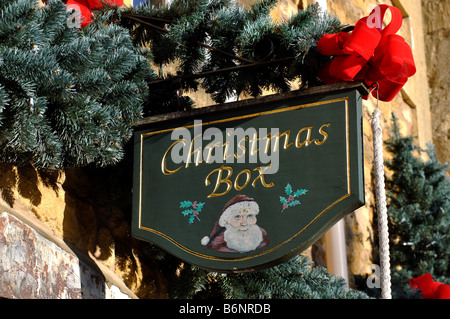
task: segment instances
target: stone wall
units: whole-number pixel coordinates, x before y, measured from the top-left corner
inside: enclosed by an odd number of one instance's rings
[[[60,243],[60,239],[53,241],[41,235],[36,229],[41,229],[36,225],[30,226],[13,214],[4,211],[0,216],[0,296],[5,298],[24,299],[128,299],[136,297],[116,276],[112,275],[86,256],[77,249],[70,249],[67,245]]]
[[[430,105],[432,116],[432,127],[433,141],[436,147],[437,154],[441,162],[450,162],[450,112],[448,111],[450,103],[450,91],[446,86],[450,79],[450,74],[447,69],[450,64],[450,2],[446,0],[422,0],[423,10],[425,41],[425,47],[430,97]]]
[[[164,278],[161,278],[160,271],[154,264],[154,260],[143,253],[142,243],[131,236],[131,204],[132,178],[131,167],[126,160],[117,166],[104,169],[79,169],[60,171],[37,170],[31,166],[17,167],[7,164],[0,164],[0,212],[7,211],[26,219],[33,229],[39,229],[39,233],[64,249],[71,247],[76,250],[88,260],[101,266],[101,274],[107,273],[118,282],[140,298],[167,298]]]

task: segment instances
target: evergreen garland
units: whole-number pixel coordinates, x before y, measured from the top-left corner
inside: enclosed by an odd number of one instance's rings
[[[247,11],[230,0],[175,0],[169,7],[156,7],[148,3],[138,8],[108,7],[97,13],[95,21],[81,30],[68,26],[69,16],[63,1],[49,0],[44,7],[39,7],[36,0],[0,0],[0,140],[0,160],[20,165],[31,161],[36,167],[63,168],[92,164],[103,166],[116,163],[123,157],[123,145],[132,136],[132,126],[141,116],[190,109],[194,102],[180,91],[195,90],[201,86],[218,102],[224,102],[227,98],[244,93],[258,97],[264,88],[281,92],[290,90],[290,81],[299,80],[303,86],[319,84],[316,76],[319,65],[328,59],[317,52],[315,45],[323,34],[340,31],[342,27],[338,19],[319,12],[318,5],[311,6],[281,23],[273,21],[269,11],[277,4],[277,0],[265,0],[255,3]],[[177,74],[164,74],[166,64],[177,62],[178,68]],[[158,77],[152,70],[158,68]]]
[[[96,23],[81,30],[68,26],[69,15],[63,2],[54,0],[39,8],[37,0],[0,0],[0,124],[0,160],[19,165],[30,162],[37,167],[60,168],[92,164],[103,166],[118,162],[123,156],[122,146],[132,135],[131,125],[142,116],[142,106],[148,92],[146,80],[152,78],[152,71],[147,60],[140,50],[135,48],[127,30],[115,24]]]
[[[317,5],[311,6],[281,23],[272,20],[270,10],[277,4],[277,0],[265,0],[255,3],[247,11],[230,0],[175,0],[169,7],[156,7],[148,3],[138,8],[108,7],[97,13],[95,21],[81,30],[68,26],[69,16],[63,1],[49,0],[44,7],[38,7],[37,0],[0,0],[0,125],[0,160],[19,164],[31,162],[37,167],[62,168],[92,164],[103,166],[115,163],[123,157],[123,144],[132,136],[132,125],[142,116],[188,109],[194,104],[190,98],[181,94],[182,90],[196,90],[201,86],[218,102],[223,102],[229,97],[243,93],[258,97],[264,88],[281,92],[290,90],[290,81],[299,80],[304,86],[319,84],[316,76],[319,65],[329,58],[320,55],[314,47],[322,35],[339,31],[342,27],[337,18],[320,13]],[[177,62],[179,68],[177,74],[164,74],[165,65]],[[151,67],[159,69],[157,77]]]
[[[360,291],[347,288],[343,278],[329,274],[327,270],[320,266],[314,266],[312,261],[306,256],[298,255],[288,261],[276,266],[262,270],[248,273],[230,274],[210,272],[188,264],[183,263],[177,259],[165,253],[152,245],[148,245],[148,253],[159,259],[169,280],[169,297],[177,299],[369,299],[368,295]]]
[[[299,255],[284,263],[261,271],[246,274],[230,275],[219,275],[220,286],[224,294],[225,298],[235,298],[240,299],[244,298],[263,299],[365,299],[368,297],[364,293],[351,289],[347,289],[343,278],[336,276],[330,275],[325,268],[318,266],[315,268],[309,258]]]
[[[273,20],[270,15],[270,10],[277,4],[278,0],[265,0],[254,3],[247,11],[231,0],[174,0],[169,7],[157,7],[148,2],[139,8],[118,8],[113,16],[119,19],[121,24],[129,29],[136,45],[149,46],[152,53],[152,64],[162,67],[170,63],[177,63],[179,75],[170,74],[151,84],[150,89],[166,80],[177,78],[181,80],[183,88],[196,90],[201,86],[218,103],[224,102],[227,98],[244,93],[255,97],[262,94],[262,89],[269,89],[279,92],[289,91],[291,81],[300,80],[303,86],[320,84],[316,77],[319,66],[328,58],[317,53],[316,44],[323,34],[339,32],[343,27],[337,18],[330,15],[320,13],[318,5],[313,5],[280,23]],[[149,114],[153,111],[150,105]]]
[[[429,144],[427,149],[423,150],[413,144],[413,137],[402,137],[399,132],[395,116],[392,138],[386,142],[387,150],[394,156],[385,165],[394,172],[386,181],[386,187],[388,191],[388,212],[389,218],[391,263],[393,298],[413,297],[417,295],[410,288],[408,282],[413,277],[417,277],[429,272],[435,281],[450,284],[450,180],[447,175],[449,165],[442,165],[437,158],[433,145]],[[430,159],[424,161],[421,157],[425,151]]]

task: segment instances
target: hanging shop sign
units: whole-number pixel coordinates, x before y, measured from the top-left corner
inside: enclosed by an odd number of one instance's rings
[[[368,94],[361,84],[348,83],[326,86],[204,108],[146,118],[135,126],[133,208],[132,232],[135,237],[152,242],[188,263],[213,271],[230,272],[250,271],[274,265],[288,259],[307,248],[339,220],[364,204],[361,94]]]

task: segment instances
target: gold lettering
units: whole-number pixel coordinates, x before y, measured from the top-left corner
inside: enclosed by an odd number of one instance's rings
[[[229,178],[233,175],[233,171],[232,167],[226,166],[222,166],[219,168],[215,169],[209,173],[205,180],[205,185],[208,186],[211,184],[209,178],[212,174],[216,172],[218,173],[216,183],[213,191],[207,198],[215,197],[224,195],[230,191],[232,189],[233,185]],[[219,187],[222,183],[228,184],[227,185],[227,187],[225,191],[221,193],[216,193]],[[222,177],[224,169],[228,171],[228,175],[224,180]]]
[[[323,130],[324,127],[328,127],[332,124],[330,123],[326,123],[320,127],[319,132],[324,138],[322,141],[316,140],[313,142],[317,145],[322,145],[328,138],[328,133]]]
[[[300,130],[299,131],[296,138],[296,146],[297,148],[301,148],[303,146],[308,146],[314,142],[314,138],[312,141],[310,140],[311,136],[311,133],[313,126],[309,126],[311,127],[305,127]],[[302,142],[300,142],[301,133],[305,131],[307,131],[307,135],[306,139]]]
[[[194,137],[191,141],[189,150],[189,154],[187,158],[185,167],[188,168],[190,163],[191,163],[191,156],[197,153],[197,155],[195,161],[195,166],[197,166],[204,161],[199,159],[201,159],[202,152],[202,148],[201,146],[194,150],[193,151],[194,143],[195,139],[203,137],[202,136],[202,134],[198,134],[198,135]]]
[[[184,144],[186,144],[186,139],[180,139],[176,141],[167,149],[167,150],[164,155],[161,162],[161,169],[163,173],[163,174],[168,175],[174,174],[182,168],[182,166],[181,166],[174,170],[169,170],[166,165],[167,158],[173,147],[180,142],[181,142]]]
[[[248,184],[250,180],[251,175],[251,171],[249,169],[245,169],[239,173],[236,177],[234,184],[235,189],[239,191],[245,188]],[[243,186],[240,186],[238,183],[239,178],[242,174],[246,174],[246,180]]]
[[[259,148],[256,148],[257,141],[261,139],[257,138],[257,133],[255,132],[253,136],[253,139],[250,139],[251,147],[250,145],[251,150],[250,151],[250,155],[253,156],[259,151]]]
[[[230,147],[230,141],[228,141],[223,145],[224,147],[224,151],[223,155],[224,153],[223,160],[226,161],[227,161],[228,158],[233,156],[233,154],[228,154]]]
[[[244,156],[245,156],[245,154],[247,150],[245,146],[245,145],[241,145],[242,140],[243,141],[248,140],[248,137],[245,137],[241,139],[238,143],[238,147],[243,151],[242,154],[243,155],[238,156],[237,151],[234,155],[236,159],[240,158]],[[245,144],[245,142],[243,143]]]
[[[208,155],[207,153],[206,163],[210,163],[210,160],[212,155],[212,151],[213,151],[215,147],[222,147],[221,142],[215,142],[217,143],[207,145],[205,148],[205,150],[208,149]]]
[[[288,149],[294,143],[289,143],[290,134],[291,130],[287,130],[280,135],[278,131],[273,137],[270,132],[264,139],[267,139],[266,148],[265,146],[265,151],[266,155],[269,152],[270,148],[271,140],[274,139],[273,153],[278,151],[279,142],[281,137],[285,135],[284,144],[284,149]]]
[[[274,139],[275,139],[274,143],[273,152],[275,152],[278,150],[279,138],[279,132],[277,132],[273,137],[271,133],[270,133],[266,136],[263,138],[267,140],[264,152],[266,155],[270,150],[271,140]]]
[[[280,139],[283,136],[285,136],[284,145],[284,149],[288,149],[292,144],[293,146],[293,143],[289,143],[290,133],[292,131],[288,130],[284,132],[280,135]]]
[[[254,171],[258,171],[259,172],[259,176],[256,177],[252,184],[253,187],[255,187],[255,185],[258,179],[260,179],[263,186],[267,188],[270,188],[274,186],[275,184],[272,182],[269,184],[266,183],[265,178],[264,172],[267,168],[271,166],[271,164],[268,165],[268,166],[263,169],[261,166],[254,169]]]

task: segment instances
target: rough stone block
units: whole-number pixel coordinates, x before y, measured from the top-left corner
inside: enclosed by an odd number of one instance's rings
[[[0,214],[0,297],[19,299],[67,299],[129,298],[116,287],[106,285],[104,276],[100,272],[78,259],[78,257],[64,250],[54,243],[39,234],[32,228],[11,214],[5,212]]]

